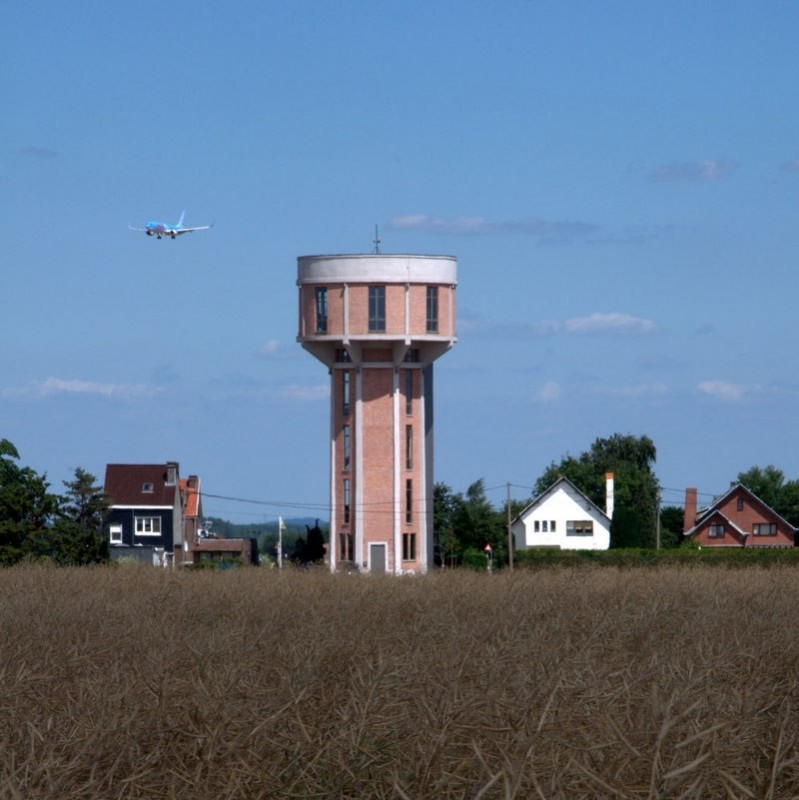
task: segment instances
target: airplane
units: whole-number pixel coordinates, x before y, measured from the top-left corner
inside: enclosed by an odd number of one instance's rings
[[[150,221],[142,228],[129,225],[130,230],[141,232],[145,232],[147,236],[156,236],[159,240],[165,235],[174,239],[180,235],[197,231],[207,230],[213,227],[213,223],[207,226],[189,227],[184,227],[183,223],[186,211],[184,210],[176,224],[172,225],[158,221]]]

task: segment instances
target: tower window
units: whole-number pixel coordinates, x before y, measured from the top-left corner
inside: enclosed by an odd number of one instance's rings
[[[350,434],[350,425],[343,425],[343,466],[344,470],[349,470],[350,468],[351,445]]]
[[[405,520],[408,524],[412,523],[412,511],[413,493],[412,480],[407,478],[406,483],[406,507]]]
[[[342,374],[342,414],[347,417],[350,413],[350,372],[345,370]]]
[[[413,402],[413,370],[407,369],[409,370],[405,370],[405,410],[406,416],[412,415],[413,411],[412,400]]]
[[[385,286],[369,286],[369,314],[368,329],[372,332],[384,332],[386,328]]]
[[[406,425],[405,431],[406,435],[406,469],[410,470],[413,469],[413,425]]]
[[[438,287],[430,286],[427,289],[427,333],[438,333]]]
[[[349,561],[353,560],[353,535],[350,533],[340,533],[340,559],[343,561]]]
[[[412,561],[416,560],[416,533],[403,533],[402,538],[402,559],[406,561]]]
[[[317,333],[327,333],[328,327],[328,291],[326,287],[316,287],[315,292],[316,330]]]
[[[350,524],[350,479],[344,479],[343,484],[343,511],[344,509],[343,520],[344,524]]]

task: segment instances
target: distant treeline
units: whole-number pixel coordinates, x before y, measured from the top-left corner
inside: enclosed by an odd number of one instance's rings
[[[237,524],[217,517],[208,517],[209,528],[212,533],[225,538],[247,538],[256,539],[259,553],[273,560],[276,559],[279,540],[278,520],[260,523]],[[282,537],[284,558],[291,559],[299,557],[308,538],[309,529],[313,529],[318,524],[325,542],[329,541],[329,523],[312,517],[284,519],[284,528]]]

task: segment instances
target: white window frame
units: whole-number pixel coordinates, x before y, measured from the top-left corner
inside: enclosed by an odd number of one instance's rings
[[[593,536],[593,520],[568,520],[566,524],[566,536],[579,536],[588,537]]]
[[[767,536],[776,536],[778,531],[776,523],[753,523],[753,535],[762,537]]]
[[[136,536],[162,536],[162,521],[160,516],[136,516],[134,519],[134,531]],[[148,526],[151,530],[145,530]]]
[[[123,526],[119,524],[112,524],[109,528],[109,541],[111,545],[118,544],[123,544]]]

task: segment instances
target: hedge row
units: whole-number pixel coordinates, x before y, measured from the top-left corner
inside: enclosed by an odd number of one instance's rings
[[[676,565],[716,566],[732,568],[761,567],[776,565],[799,565],[799,548],[691,548],[657,550],[651,549],[614,549],[601,551],[583,550],[561,550],[553,548],[536,548],[514,553],[514,566],[521,568],[571,567],[588,566],[633,567]]]

